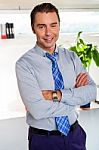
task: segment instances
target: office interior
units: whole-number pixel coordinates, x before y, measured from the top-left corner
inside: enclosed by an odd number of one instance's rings
[[[61,21],[60,28],[60,36],[57,45],[63,46],[68,49],[75,44],[78,31],[82,31],[81,37],[83,38],[86,43],[91,43],[99,48],[99,0],[92,0],[88,1],[82,0],[44,0],[46,1],[40,0],[30,0],[26,1],[22,0],[16,1],[18,0],[0,0],[0,26],[8,23],[13,23],[13,30],[14,38],[6,38],[2,39],[1,34],[1,28],[0,31],[0,98],[0,150],[28,150],[28,142],[27,138],[28,126],[25,119],[26,113],[25,109],[20,96],[17,85],[15,70],[15,63],[18,59],[21,56],[35,45],[36,40],[35,36],[32,32],[30,22],[30,13],[33,7],[37,4],[44,2],[50,2],[55,5],[56,5],[59,10],[60,17]],[[90,108],[86,109],[81,109],[78,105],[77,109],[79,116],[78,120],[85,130],[87,134],[87,150],[99,150],[99,135],[98,131],[99,117],[98,118],[99,112],[99,68],[95,64],[93,60],[89,70],[90,77],[91,76],[95,82],[97,86],[97,98],[91,104]]]

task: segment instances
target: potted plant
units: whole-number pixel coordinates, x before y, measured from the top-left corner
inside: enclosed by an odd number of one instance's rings
[[[75,45],[70,47],[69,50],[71,50],[75,52],[76,52],[76,53],[79,57],[83,65],[87,70],[88,72],[92,61],[93,59],[97,67],[99,67],[99,56],[98,47],[96,45],[85,43],[85,42],[81,37],[82,31],[80,31],[79,33],[78,31],[77,40],[76,38],[76,43]],[[81,106],[81,108],[88,108],[90,107],[90,103],[86,104],[88,105]]]

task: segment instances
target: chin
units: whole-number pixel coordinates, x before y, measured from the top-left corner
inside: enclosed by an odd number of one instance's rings
[[[49,45],[51,46],[46,46],[47,49],[52,49],[56,46],[53,45]]]
[[[49,48],[54,47],[55,46],[55,42],[50,42],[52,43],[45,43],[45,46]]]

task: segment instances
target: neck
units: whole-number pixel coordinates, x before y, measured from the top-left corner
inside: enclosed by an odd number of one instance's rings
[[[38,43],[36,44],[45,51],[51,54],[53,54],[56,48],[56,43],[53,47],[49,48],[44,47]]]

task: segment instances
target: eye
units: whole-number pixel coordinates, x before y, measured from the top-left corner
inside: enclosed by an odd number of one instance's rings
[[[51,27],[56,27],[56,25],[51,25]]]
[[[39,25],[38,26],[39,29],[44,29],[45,27],[45,25],[41,25],[43,24]]]
[[[40,29],[44,28],[44,26],[39,26]]]
[[[57,25],[58,24],[54,23],[52,24],[51,25],[52,29],[53,28],[57,27]]]

